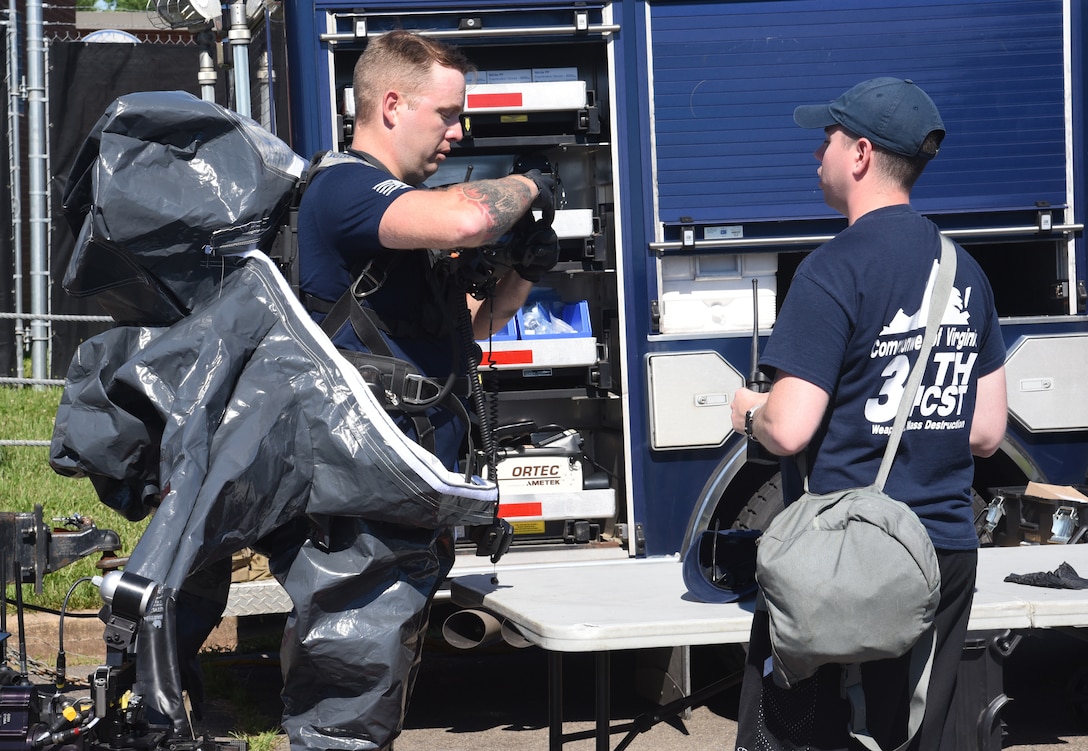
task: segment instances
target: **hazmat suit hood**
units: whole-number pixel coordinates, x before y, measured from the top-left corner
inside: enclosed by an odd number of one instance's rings
[[[93,296],[118,322],[170,324],[184,316],[219,283],[223,267],[213,259],[247,248],[268,249],[306,162],[254,121],[182,91],[133,93],[116,99],[95,124],[76,155],[62,198],[66,220],[78,240],[61,282],[66,292],[77,297]]]

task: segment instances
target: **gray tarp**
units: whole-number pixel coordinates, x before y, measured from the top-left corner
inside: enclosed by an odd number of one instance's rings
[[[153,516],[124,569],[162,585],[158,608],[141,626],[137,649],[137,692],[179,732],[187,729],[181,699],[175,611],[182,587],[243,547],[263,545],[295,606],[284,638],[285,721],[294,748],[381,748],[400,730],[405,693],[401,685],[418,660],[428,601],[452,562],[451,526],[486,524],[494,519],[497,489],[451,472],[397,428],[357,373],[307,315],[272,262],[257,249],[228,256],[204,252],[214,234],[258,245],[268,229],[236,233],[232,220],[260,228],[260,214],[273,214],[295,179],[282,169],[256,169],[252,163],[285,165],[298,158],[276,139],[251,137],[256,124],[179,92],[122,96],[108,111],[86,143],[99,155],[72,171],[70,219],[84,234],[64,281],[83,294],[102,294],[105,306],[128,322],[83,343],[72,361],[56,420],[50,462],[60,474],[89,477],[104,502],[136,519],[153,507]],[[193,113],[216,120],[217,110],[233,127],[219,129],[231,148],[223,148],[214,137],[181,137]],[[160,202],[148,169],[171,175],[170,198]],[[141,193],[154,210],[131,211]],[[263,189],[265,208],[249,203]],[[122,284],[110,285],[110,263]],[[283,530],[316,530],[309,538]],[[193,227],[177,235],[163,226]],[[178,240],[167,253],[161,247],[170,237]],[[263,183],[245,191],[246,179]]]

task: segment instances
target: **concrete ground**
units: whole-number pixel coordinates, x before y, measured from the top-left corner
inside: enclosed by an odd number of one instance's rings
[[[426,655],[404,733],[394,751],[547,751],[548,745],[546,680],[547,662],[545,653],[535,647],[524,650],[453,654],[435,650]],[[1013,699],[1001,713],[1006,725],[1002,748],[1023,751],[1088,751],[1088,643],[1057,632],[1024,639],[1005,663],[1005,693]],[[687,719],[672,719],[630,739],[631,751],[733,751],[739,690],[732,687],[695,709]],[[565,733],[580,736],[563,747],[569,751],[593,751],[594,665],[591,655],[566,655],[564,662]],[[618,652],[612,658],[612,703],[614,720],[610,748],[617,749],[626,739],[632,720],[656,708],[634,693],[636,663],[631,652]],[[705,647],[692,650],[694,687],[708,685],[734,669],[736,657],[718,648]],[[1079,681],[1076,693],[1070,693],[1070,680]]]
[[[547,655],[539,648],[516,649],[502,645],[460,652],[433,638],[428,642],[414,695],[396,751],[547,751]],[[1002,748],[1023,751],[1088,751],[1088,644],[1081,636],[1057,632],[1035,632],[1023,639],[1004,664],[1004,691],[1012,700],[1001,713],[1006,725]],[[280,681],[274,646],[282,622],[273,616],[260,619],[227,619],[210,641],[205,671],[212,700],[205,731],[216,738],[276,729],[280,708],[278,696]],[[674,718],[628,740],[632,751],[733,751],[738,690],[734,687],[715,696],[684,719]],[[594,665],[592,655],[570,654],[564,658],[565,733],[574,737],[563,746],[568,751],[593,751]],[[620,748],[634,719],[656,707],[637,695],[634,652],[617,652],[612,657],[612,749]],[[88,674],[103,657],[100,621],[67,619],[65,623],[65,648],[70,678]],[[27,619],[27,651],[47,669],[56,659],[57,618],[35,615]],[[693,649],[693,683],[697,688],[722,677],[734,668],[737,655],[710,647]],[[9,666],[18,642],[17,624],[9,611],[7,630],[15,634],[8,643]],[[275,743],[277,751],[288,749],[282,734]]]

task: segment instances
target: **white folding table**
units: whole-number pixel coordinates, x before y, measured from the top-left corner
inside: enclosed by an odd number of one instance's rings
[[[568,652],[595,652],[597,674],[596,749],[606,751],[609,747],[609,652],[622,650],[748,642],[755,597],[728,604],[698,603],[686,592],[677,556],[552,566],[455,577],[451,585],[452,600],[460,606],[483,608],[513,624],[528,641],[547,650],[549,663],[549,748],[556,751],[563,746],[562,693],[562,654]],[[969,626],[970,631],[1013,630],[1039,628],[1088,626],[1088,590],[1055,589],[1004,582],[1006,575],[1051,571],[1066,560],[1081,576],[1088,577],[1088,545],[1048,545],[1011,548],[980,549],[977,585]]]

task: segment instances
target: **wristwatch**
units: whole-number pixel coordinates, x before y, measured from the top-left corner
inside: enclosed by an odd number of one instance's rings
[[[756,443],[759,443],[758,439],[754,434],[753,430],[754,424],[754,418],[756,413],[763,405],[763,403],[759,403],[750,408],[745,415],[745,434],[748,439]]]

